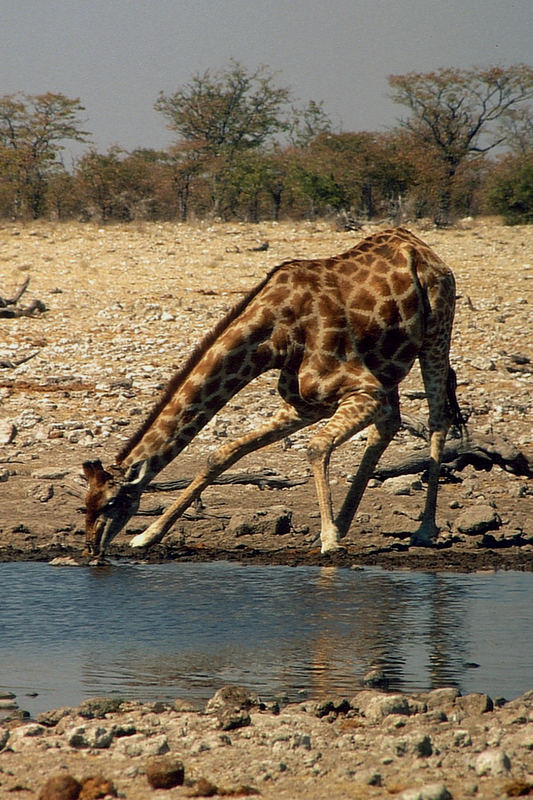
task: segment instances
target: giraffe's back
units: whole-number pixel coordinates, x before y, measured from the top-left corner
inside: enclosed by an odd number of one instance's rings
[[[333,258],[288,262],[274,271],[256,301],[274,309],[275,321],[272,336],[272,344],[281,353],[291,355],[295,364],[301,354],[300,368],[325,377],[346,373],[347,380],[352,380],[357,370],[368,372],[385,385],[395,385],[405,377],[428,337],[449,336],[453,316],[455,285],[452,272],[430,248],[406,229],[387,229],[363,240],[347,252]]]

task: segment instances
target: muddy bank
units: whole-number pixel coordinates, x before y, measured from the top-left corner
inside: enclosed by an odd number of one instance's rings
[[[208,562],[218,560],[237,561],[243,564],[301,566],[333,566],[341,568],[351,568],[355,566],[379,566],[385,569],[409,569],[425,571],[443,571],[474,572],[480,570],[504,570],[533,571],[533,559],[529,550],[524,552],[522,548],[512,548],[497,550],[460,551],[451,547],[431,549],[410,548],[406,545],[365,551],[349,548],[334,554],[321,555],[318,547],[298,551],[293,547],[278,547],[272,550],[256,549],[244,546],[232,549],[203,546],[198,548],[158,545],[142,556],[134,555],[128,545],[110,547],[109,558],[114,559],[150,563],[162,563],[170,561]],[[63,563],[82,566],[89,565],[89,560],[82,555],[81,551],[60,545],[44,545],[43,547],[18,549],[14,547],[0,547],[0,562],[35,561],[40,562]]]

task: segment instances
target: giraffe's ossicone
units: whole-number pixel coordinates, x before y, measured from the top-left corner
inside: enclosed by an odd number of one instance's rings
[[[462,422],[455,392],[455,375],[448,362],[455,303],[455,282],[452,272],[428,246],[406,229],[396,227],[373,234],[345,253],[332,258],[290,261],[277,266],[231,311],[201,343],[170,382],[156,406],[107,469],[98,461],[86,461],[83,466],[88,483],[86,502],[86,553],[101,559],[110,542],[136,512],[142,492],[155,475],[174,459],[228,400],[261,372],[279,370],[278,387],[282,402],[279,411],[263,426],[218,449],[204,468],[159,519],[130,541],[133,547],[143,547],[161,540],[181,514],[219,474],[245,455],[322,419],[328,420],[309,441],[308,455],[314,476],[320,512],[322,553],[338,549],[350,526],[366,486],[379,458],[400,426],[398,386],[418,357],[429,406],[430,456],[426,502],[420,528],[412,538],[414,544],[430,545],[437,535],[436,516],[437,485],[444,442],[450,424]],[[327,467],[332,450],[369,425],[366,450],[339,513],[334,516]]]

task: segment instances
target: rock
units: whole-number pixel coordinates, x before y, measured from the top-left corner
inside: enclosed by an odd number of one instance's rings
[[[183,785],[185,772],[183,763],[174,756],[168,756],[164,758],[151,759],[146,766],[146,776],[150,786],[154,789],[169,789]]]
[[[70,707],[61,707],[53,710],[42,712],[37,716],[37,722],[47,727],[54,727],[62,719],[72,713],[73,709]]]
[[[197,712],[198,710],[194,704],[187,700],[182,698],[176,698],[173,704],[173,709],[178,712]]]
[[[8,728],[0,727],[0,751],[5,747],[8,741],[9,737],[9,732]]]
[[[469,731],[465,729],[455,729],[453,736],[453,746],[459,748],[472,746],[472,739]]]
[[[456,700],[460,695],[459,690],[454,687],[441,687],[443,688],[438,688],[424,694],[422,698],[426,704],[428,711],[440,709],[448,709],[453,706]]]
[[[187,794],[188,797],[211,797],[218,794],[218,787],[213,783],[204,777],[200,777],[193,785]]]
[[[477,370],[482,371],[494,371],[496,368],[495,362],[489,357],[480,356],[470,359],[470,363],[472,367]]]
[[[226,530],[227,533],[236,537],[247,535],[272,534],[282,535],[290,533],[292,526],[292,511],[283,506],[275,505],[267,509],[258,511],[252,514],[248,513],[239,513],[232,516]]]
[[[488,505],[478,505],[462,512],[457,518],[455,524],[458,530],[462,533],[469,535],[475,535],[482,534],[490,530],[495,530],[501,526],[501,520],[495,509]]]
[[[117,797],[117,791],[112,781],[107,779],[101,775],[96,775],[84,779],[82,785],[78,800],[99,800],[100,798],[113,797]]]
[[[406,790],[399,795],[399,800],[451,800],[452,796],[446,787],[443,783],[435,783],[431,784],[427,784],[419,788]]]
[[[33,747],[35,738],[36,740],[43,735],[45,731],[44,727],[35,723],[31,723],[29,724],[20,726],[13,729],[10,734],[9,741],[9,749],[15,752],[23,752]]]
[[[410,495],[413,490],[419,490],[423,488],[419,478],[415,478],[411,475],[400,475],[400,476],[389,478],[383,481],[382,488],[390,494],[398,496],[406,495]]]
[[[66,732],[67,741],[71,747],[78,749],[92,748],[99,749],[105,749],[109,748],[114,738],[114,734],[113,730],[98,726],[87,727],[83,726],[76,726]]]
[[[322,701],[316,703],[314,710],[314,715],[319,718],[325,717],[329,714],[347,713],[351,708],[350,703],[347,699],[342,697],[340,698],[328,698]]]
[[[354,777],[354,781],[361,786],[365,785],[370,786],[382,786],[382,777],[381,773],[375,770],[371,769],[366,769],[360,771],[356,773]]]
[[[13,697],[8,697],[0,699],[0,710],[5,711],[18,709],[18,704],[14,698],[15,698],[14,694]]]
[[[31,472],[31,477],[40,480],[61,480],[69,474],[69,470],[68,469],[53,467],[42,467]]]
[[[100,718],[104,718],[106,714],[118,712],[122,703],[121,699],[116,698],[98,697],[94,697],[83,701],[77,709],[77,713],[81,716],[87,719]]]
[[[60,773],[49,778],[43,786],[38,796],[39,800],[78,800],[81,789],[81,785],[74,777],[67,773]]]
[[[169,752],[170,749],[166,735],[162,734],[155,736],[148,737],[143,734],[134,734],[118,741],[116,745],[116,749],[126,755],[131,757],[146,756],[159,756]]]
[[[251,724],[251,718],[247,710],[260,704],[259,698],[253,693],[242,687],[226,686],[218,690],[212,698],[206,703],[206,712],[216,714],[220,728],[225,731],[247,726]]]
[[[217,712],[218,723],[220,728],[225,731],[233,730],[250,725],[251,723],[251,719],[250,715],[246,710],[240,709],[222,709]]]
[[[207,702],[205,710],[209,713],[214,712],[226,707],[246,709],[259,705],[259,699],[257,695],[242,687],[229,685],[221,687]]]
[[[509,772],[511,765],[510,760],[506,753],[499,749],[487,749],[480,753],[475,760],[474,765],[475,772],[478,776],[491,775],[503,775]]]
[[[34,737],[43,735],[46,729],[41,725],[37,723],[30,723],[30,724],[18,727],[17,727],[13,733],[20,737]]]
[[[364,676],[362,680],[362,685],[368,688],[374,688],[387,689],[389,685],[389,680],[384,671],[380,668],[376,668],[368,671]]]
[[[459,697],[456,700],[456,707],[464,711],[469,715],[473,715],[482,714],[493,710],[493,703],[491,698],[487,695],[483,693],[471,693],[471,694]]]
[[[429,735],[425,734],[414,734],[410,737],[408,737],[404,740],[405,744],[404,753],[411,753],[417,757],[430,757],[433,753],[433,744]]]
[[[411,711],[407,697],[403,695],[395,694],[388,695],[380,693],[362,692],[349,702],[351,706],[360,710],[369,721],[375,722],[379,722],[387,716],[395,714],[404,715],[409,715]]]
[[[38,484],[33,487],[30,493],[30,495],[41,503],[45,503],[49,501],[54,495],[54,490],[53,485],[50,484],[46,485],[42,484]]]
[[[82,566],[82,563],[78,561],[72,556],[58,556],[47,563],[51,566],[70,566],[77,567]]]

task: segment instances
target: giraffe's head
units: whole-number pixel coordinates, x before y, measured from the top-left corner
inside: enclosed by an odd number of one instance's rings
[[[134,467],[126,471],[117,465],[104,469],[100,460],[83,462],[83,471],[88,482],[88,488],[86,496],[86,545],[84,554],[97,558],[103,557],[107,546],[136,512],[138,507],[144,470]]]

